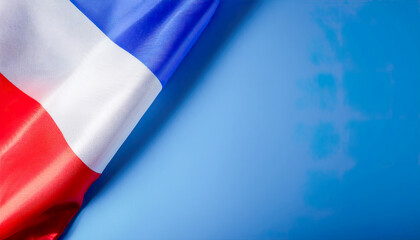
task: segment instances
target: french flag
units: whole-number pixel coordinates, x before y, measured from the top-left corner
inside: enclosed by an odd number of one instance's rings
[[[99,176],[166,83],[175,69],[208,23],[218,4],[217,0],[0,0],[0,239],[57,239],[81,206],[85,192]]]

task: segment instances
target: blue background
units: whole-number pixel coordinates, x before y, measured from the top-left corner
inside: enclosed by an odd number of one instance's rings
[[[420,4],[416,1],[393,1],[379,2],[357,1],[246,1],[222,0],[213,20],[100,178],[87,193],[84,206],[62,239],[420,239]]]

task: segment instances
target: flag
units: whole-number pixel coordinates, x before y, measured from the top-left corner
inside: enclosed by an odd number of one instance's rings
[[[85,192],[98,177],[166,83],[175,69],[208,23],[218,4],[216,0],[56,0],[14,0],[0,2],[0,239],[57,239],[81,206]]]

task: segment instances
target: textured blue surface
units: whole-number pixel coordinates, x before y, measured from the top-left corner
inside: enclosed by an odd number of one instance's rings
[[[219,9],[200,39],[98,181],[86,195],[86,204],[63,239],[420,239],[420,7],[417,1],[374,2],[310,1],[305,2],[281,1],[226,1],[221,1]]]
[[[171,75],[197,38],[207,24],[214,11],[218,4],[218,0],[121,0],[70,0],[77,7],[112,40],[121,47],[143,62],[159,79],[164,86]]]

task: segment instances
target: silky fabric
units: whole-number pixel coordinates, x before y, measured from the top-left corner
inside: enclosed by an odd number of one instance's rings
[[[57,239],[82,205],[84,195],[88,188],[97,178],[139,120],[209,21],[217,6],[217,1],[144,1],[106,0],[96,1],[38,0],[18,0],[0,2],[0,22],[3,26],[0,30],[0,239]]]
[[[0,74],[0,203],[0,240],[9,237],[13,239],[54,239],[59,236],[71,219],[81,206],[84,194],[88,187],[98,178],[99,174],[89,169],[74,153],[68,145],[60,131],[52,119],[42,106],[10,83],[4,76]]]
[[[219,0],[178,0],[174,1],[162,0],[145,0],[141,1],[123,0],[104,0],[100,1],[82,0],[71,0],[76,6],[111,39],[117,44],[137,58],[142,62],[156,75],[164,86],[171,75],[203,30],[211,18],[218,4]]]
[[[162,88],[161,83],[148,68],[133,56],[114,43],[69,1],[55,0],[18,0],[0,2],[0,21],[5,27],[0,29],[0,72],[13,84],[44,107],[61,131],[68,144],[78,157],[92,170],[101,173],[158,94]]]

